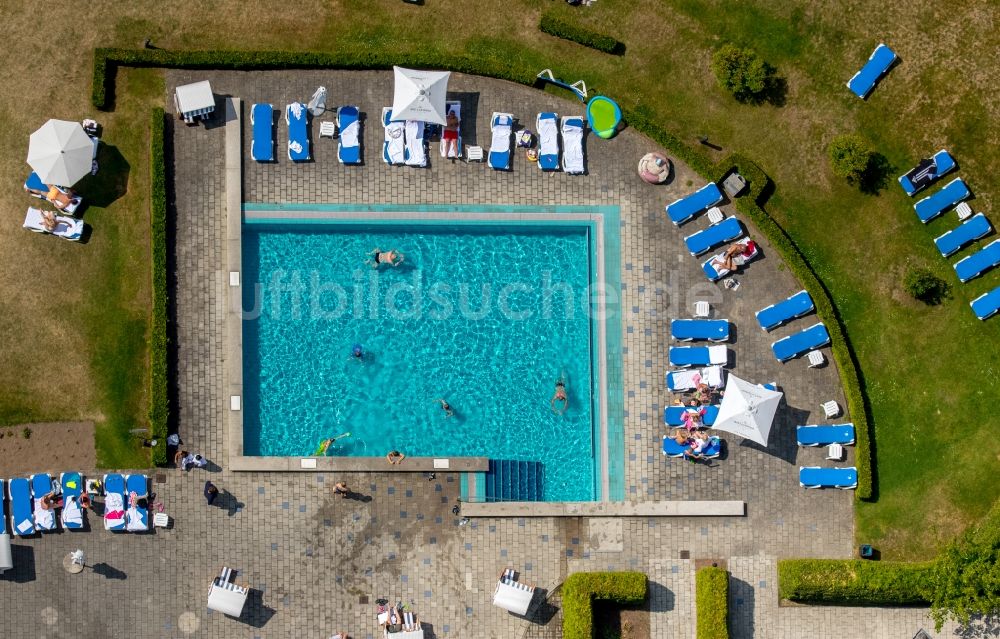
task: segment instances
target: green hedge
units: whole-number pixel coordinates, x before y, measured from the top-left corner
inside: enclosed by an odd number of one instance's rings
[[[696,635],[697,639],[729,639],[728,622],[728,594],[729,574],[726,570],[716,567],[709,566],[699,569],[696,573]]]
[[[852,560],[791,559],[778,561],[779,594],[781,598],[795,601],[822,604],[874,605],[926,605],[933,599],[933,562],[905,563]]]
[[[594,599],[604,600],[627,605],[642,603],[646,599],[648,586],[646,574],[637,572],[583,572],[570,574],[562,585],[563,621],[563,639],[593,639],[593,619],[592,604]]]
[[[152,435],[159,443],[152,450],[152,462],[161,467],[167,463],[166,438],[168,433],[169,411],[168,340],[167,228],[166,184],[164,148],[165,144],[164,109],[155,107],[152,112],[150,149],[151,189],[150,222],[151,226],[152,302],[149,355],[150,363],[150,403],[148,415]]]
[[[550,35],[574,42],[602,52],[617,55],[624,55],[625,45],[621,42],[614,38],[568,22],[554,12],[550,11],[543,14],[540,19],[539,27],[541,31]]]
[[[623,110],[624,120],[637,130],[662,146],[698,173],[719,180],[732,168],[737,168],[749,183],[748,193],[736,200],[736,208],[746,215],[765,236],[813,298],[819,316],[825,323],[832,340],[831,349],[839,370],[850,413],[856,428],[856,463],[858,471],[856,498],[866,500],[872,497],[872,463],[868,409],[861,387],[856,358],[847,340],[844,328],[828,292],[791,239],[760,205],[771,179],[754,163],[741,155],[731,155],[715,165],[701,151],[686,144],[662,127],[647,106]],[[158,49],[95,49],[92,101],[96,108],[106,109],[118,65],[153,67],[243,70],[293,68],[370,69],[387,69],[394,65],[447,68],[459,72],[508,80],[529,86],[535,83],[536,71],[516,62],[509,51],[496,47],[475,56],[455,55],[423,50],[402,54],[364,49],[340,52],[226,51],[189,51],[177,52]]]

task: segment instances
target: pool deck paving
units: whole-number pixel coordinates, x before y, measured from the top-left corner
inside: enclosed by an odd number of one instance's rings
[[[801,289],[760,235],[763,256],[745,267],[736,292],[707,281],[682,239],[708,223],[700,217],[678,229],[667,221],[663,206],[705,182],[676,161],[665,186],[646,185],[636,174],[637,159],[656,146],[629,129],[609,141],[587,136],[587,175],[540,172],[516,152],[512,172],[494,172],[484,164],[443,161],[431,142],[428,169],[385,166],[380,157],[382,134],[378,113],[391,101],[391,72],[232,72],[166,71],[167,105],[174,85],[209,78],[216,94],[242,99],[243,135],[241,172],[227,161],[224,119],[194,128],[172,119],[168,126],[171,224],[174,235],[178,421],[185,448],[205,455],[211,462],[206,470],[154,469],[152,488],[173,526],[146,534],[111,534],[91,515],[92,530],[14,539],[15,570],[0,579],[5,637],[328,637],[341,628],[360,639],[382,636],[375,619],[375,599],[409,602],[423,622],[426,636],[444,638],[559,637],[558,587],[570,572],[588,570],[638,570],[649,574],[652,637],[694,637],[694,565],[698,559],[724,560],[730,569],[730,623],[732,637],[809,637],[910,638],[921,627],[933,629],[925,610],[778,606],[776,561],[788,557],[850,557],[854,551],[852,491],[800,489],[797,480],[798,465],[824,465],[823,450],[796,447],[794,425],[825,422],[818,405],[829,398],[845,404],[834,365],[810,370],[802,359],[780,365],[770,352],[771,341],[812,324],[811,316],[764,334],[752,313]],[[236,472],[229,466],[226,314],[230,294],[226,244],[226,212],[237,175],[245,203],[319,203],[620,206],[625,499],[622,516],[477,516],[466,520],[452,512],[461,491],[458,473],[388,472]],[[724,458],[697,465],[661,455],[662,409],[671,400],[664,384],[670,318],[690,316],[696,300],[709,300],[715,316],[732,320],[731,371],[752,382],[776,381],[786,395],[766,448],[721,433],[728,445]],[[320,84],[329,88],[328,105],[357,104],[363,112],[363,166],[345,167],[336,162],[336,140],[320,139],[317,121],[310,126],[314,161],[293,165],[284,153],[285,123],[277,125],[278,162],[260,165],[249,160],[249,105],[268,100],[279,110],[294,98],[304,102]],[[488,147],[490,112],[511,111],[531,130],[538,111],[580,114],[584,105],[510,83],[453,73],[448,97],[462,100],[464,143]],[[490,605],[497,575],[511,566],[557,605],[537,603],[527,620]],[[253,588],[244,616],[239,621],[205,609],[208,586],[223,564],[238,569],[237,580]],[[684,501],[746,503],[744,516],[662,516]],[[76,576],[62,570],[63,557],[78,546],[87,552],[88,569]],[[224,493],[214,506],[207,506],[201,490],[209,479]],[[345,500],[332,494],[335,481],[346,481],[355,494]],[[958,634],[953,624],[933,636]]]

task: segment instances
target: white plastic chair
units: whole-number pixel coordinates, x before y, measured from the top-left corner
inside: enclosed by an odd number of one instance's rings
[[[825,359],[821,351],[813,350],[808,353],[808,367],[811,368],[822,366],[825,362]]]
[[[484,159],[484,149],[480,146],[466,146],[466,154],[467,162],[482,162]]]
[[[821,407],[824,411],[826,418],[833,418],[837,416],[840,411],[839,406],[835,401],[831,400],[823,403]]]
[[[842,445],[838,443],[834,443],[829,445],[828,450],[826,457],[827,460],[842,461],[844,454],[844,449]]]
[[[707,215],[708,220],[711,225],[714,225],[722,222],[725,216],[719,207],[713,207],[708,210]]]
[[[696,318],[705,318],[709,317],[710,313],[710,306],[709,302],[705,301],[697,301],[695,305],[695,310],[694,314]]]
[[[323,121],[320,125],[320,137],[325,137],[334,138],[336,131],[336,124],[332,121]]]
[[[169,516],[164,513],[155,513],[153,519],[154,527],[158,527],[165,528],[169,527]]]
[[[959,221],[963,221],[967,219],[973,215],[973,212],[970,206],[967,202],[960,202],[956,207],[957,212]]]

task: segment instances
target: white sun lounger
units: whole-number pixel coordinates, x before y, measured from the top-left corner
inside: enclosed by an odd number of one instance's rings
[[[566,116],[561,119],[561,130],[563,146],[562,165],[564,173],[578,175],[584,173],[585,167],[583,145],[583,140],[585,133],[583,116]]]
[[[495,170],[504,171],[509,170],[511,165],[511,148],[513,125],[513,114],[494,112],[491,118],[491,145],[487,161],[488,165]]]
[[[446,114],[453,112],[458,120],[458,135],[456,145],[456,149],[454,153],[447,152],[447,141],[446,143],[443,128],[440,141],[440,151],[441,157],[456,159],[461,158],[463,148],[462,143],[462,138],[461,103],[457,102],[446,102]]]
[[[559,170],[559,164],[558,114],[551,112],[542,112],[536,117],[536,126],[539,143],[538,167],[543,170]]]
[[[399,165],[404,164],[406,157],[406,146],[404,134],[405,128],[405,122],[400,120],[393,120],[391,107],[384,107],[382,110],[382,121],[384,129],[384,140],[382,158],[385,163],[391,165]]]
[[[24,222],[23,227],[34,232],[53,235],[71,241],[79,241],[82,236],[84,228],[84,224],[82,220],[76,219],[61,215],[55,214],[57,225],[54,231],[49,231],[45,229],[43,222],[43,212],[39,209],[33,207],[29,207]]]

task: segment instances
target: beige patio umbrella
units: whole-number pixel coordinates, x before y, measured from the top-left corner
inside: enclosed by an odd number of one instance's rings
[[[95,142],[83,129],[80,123],[60,120],[50,119],[30,136],[27,162],[44,183],[70,187],[90,172],[94,155]]]

